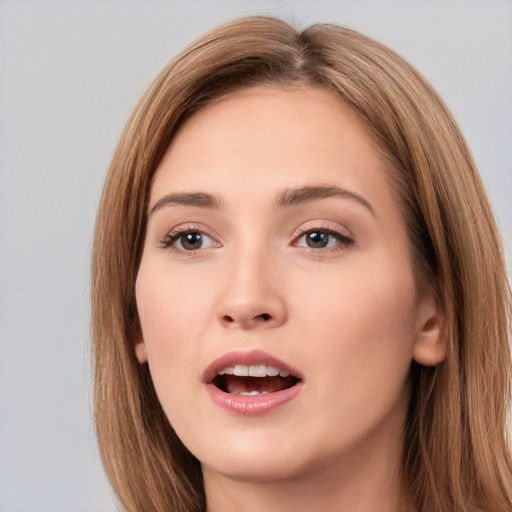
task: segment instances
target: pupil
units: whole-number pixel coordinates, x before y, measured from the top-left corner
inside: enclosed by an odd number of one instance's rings
[[[328,239],[329,235],[325,233],[315,231],[308,234],[307,237],[307,245],[312,248],[321,248],[326,247],[328,243]]]
[[[192,250],[200,248],[202,244],[202,235],[199,233],[188,233],[182,236],[182,245],[184,249]]]

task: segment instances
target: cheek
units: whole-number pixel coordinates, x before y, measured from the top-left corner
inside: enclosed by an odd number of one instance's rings
[[[183,276],[183,272],[174,271],[163,265],[157,265],[145,264],[143,259],[138,275],[136,285],[136,302],[144,338],[151,352],[152,346],[159,350],[178,351],[194,345],[208,327],[209,319],[198,312],[212,311],[212,298],[211,287],[200,286],[197,279]]]
[[[367,267],[364,273],[354,268],[348,269],[327,287],[311,295],[302,315],[309,318],[310,324],[317,327],[311,331],[315,333],[316,347],[321,349],[314,352],[322,367],[329,369],[333,376],[332,381],[323,383],[329,387],[334,381],[340,390],[351,389],[349,394],[354,401],[366,399],[373,393],[383,394],[388,389],[390,398],[403,389],[409,370],[416,333],[416,296],[412,273],[404,271],[398,280],[391,268]]]
[[[166,412],[185,407],[187,404],[181,404],[183,394],[172,391],[181,389],[184,379],[188,378],[191,386],[200,379],[191,379],[191,373],[202,346],[200,342],[204,337],[204,333],[208,328],[209,320],[203,315],[199,315],[197,311],[212,311],[206,292],[200,295],[191,292],[190,283],[180,281],[179,273],[174,273],[171,281],[165,270],[161,268],[155,273],[155,265],[145,265],[143,260],[136,283],[136,302],[151,375],[158,396]]]

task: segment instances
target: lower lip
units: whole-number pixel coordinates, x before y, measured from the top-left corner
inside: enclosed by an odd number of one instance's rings
[[[257,416],[265,414],[292,400],[299,394],[302,389],[302,382],[299,382],[292,387],[276,392],[253,396],[240,395],[227,393],[221,390],[213,384],[207,384],[206,388],[213,402],[229,412],[244,416]]]

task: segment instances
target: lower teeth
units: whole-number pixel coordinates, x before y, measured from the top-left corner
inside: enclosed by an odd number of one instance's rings
[[[232,393],[235,394],[245,396],[256,396],[265,394],[269,394],[268,393],[267,391],[258,392],[260,391],[244,391],[237,393]]]

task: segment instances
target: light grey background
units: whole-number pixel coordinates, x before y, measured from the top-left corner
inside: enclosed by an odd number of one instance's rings
[[[206,29],[235,16],[254,13],[272,14],[306,25],[318,20],[340,23],[362,31],[393,47],[424,73],[444,97],[460,123],[482,171],[507,242],[509,259],[512,237],[512,2],[507,0],[455,1],[235,1],[90,1],[0,1],[0,402],[0,512],[109,512],[116,509],[98,460],[91,418],[90,370],[88,356],[88,270],[94,219],[102,183],[112,152],[128,115],[149,82],[171,56]]]

